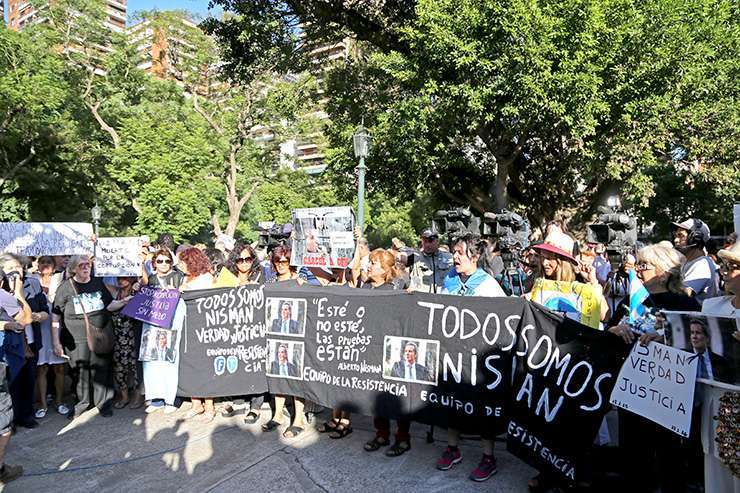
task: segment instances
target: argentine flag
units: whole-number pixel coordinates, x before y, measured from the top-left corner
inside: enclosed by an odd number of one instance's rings
[[[649,296],[648,291],[637,276],[635,270],[630,270],[629,273],[630,286],[629,301],[629,322],[632,324],[644,316],[648,309],[642,304]]]

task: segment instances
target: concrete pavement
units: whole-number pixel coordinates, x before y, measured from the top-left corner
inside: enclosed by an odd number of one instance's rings
[[[425,442],[426,425],[412,425],[412,450],[400,457],[388,458],[380,451],[370,453],[363,451],[363,443],[373,437],[372,419],[355,416],[353,422],[354,433],[339,441],[317,433],[314,428],[327,414],[318,416],[305,432],[293,439],[286,439],[278,432],[263,433],[259,425],[244,425],[242,412],[231,418],[217,417],[213,422],[205,424],[183,418],[190,404],[184,404],[178,412],[167,416],[160,411],[146,416],[142,410],[116,410],[112,418],[104,418],[92,409],[72,422],[52,411],[35,430],[20,429],[12,438],[7,455],[7,462],[24,466],[25,476],[7,485],[3,491],[29,493],[33,492],[148,491],[168,492],[185,491],[355,492],[435,491],[476,492],[494,490],[500,492],[527,492],[526,481],[535,471],[507,453],[503,442],[496,443],[499,473],[485,483],[476,483],[466,478],[480,458],[480,443],[467,440],[461,445],[464,461],[451,471],[437,471],[433,465],[444,447],[445,431],[436,430],[434,445]],[[261,422],[267,421],[269,412],[266,408]]]

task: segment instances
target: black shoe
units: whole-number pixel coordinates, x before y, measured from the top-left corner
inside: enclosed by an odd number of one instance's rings
[[[17,425],[18,426],[30,429],[38,428],[39,424],[36,420],[32,419],[28,421],[18,422]]]

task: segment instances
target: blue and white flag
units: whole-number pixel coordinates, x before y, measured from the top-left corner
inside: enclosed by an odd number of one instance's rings
[[[635,270],[630,270],[629,273],[630,284],[629,303],[629,323],[632,324],[644,317],[648,311],[643,302],[649,297],[649,293],[636,274]]]

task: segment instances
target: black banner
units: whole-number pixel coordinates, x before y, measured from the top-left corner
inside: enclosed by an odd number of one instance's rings
[[[513,351],[521,319],[528,306],[526,301],[516,298],[477,298],[335,288],[302,287],[276,289],[272,287],[266,291],[266,316],[268,352],[268,379],[271,392],[302,396],[321,404],[363,414],[393,417],[404,415],[420,422],[451,425],[464,431],[480,431],[482,426],[495,426],[501,433],[505,428],[506,405],[509,400]],[[279,329],[275,319],[279,308],[291,304],[297,316],[297,330]],[[295,372],[279,371],[279,358],[286,355]]]
[[[628,348],[617,337],[563,318],[538,305],[516,298],[481,298],[330,287],[270,285],[263,287],[227,288],[184,293],[187,315],[180,348],[179,394],[188,396],[209,397],[242,395],[266,392],[304,397],[319,404],[367,415],[408,418],[419,422],[453,427],[468,433],[508,433],[508,450],[538,469],[553,472],[570,481],[577,481],[584,461],[609,405],[609,396]]]
[[[609,399],[619,371],[629,349],[618,337],[583,325],[558,315],[532,302],[529,306],[531,317],[522,327],[517,348],[517,372],[511,395],[513,401],[510,420],[507,429],[507,450],[539,470],[554,473],[570,482],[577,482],[581,477],[586,455],[590,451],[604,416],[610,407]]]
[[[265,294],[263,286],[247,286],[236,288],[224,288],[184,292],[181,297],[186,301],[187,310],[180,347],[178,394],[183,396],[208,397],[255,394],[267,392],[267,384],[264,370],[265,350],[264,300]]]

